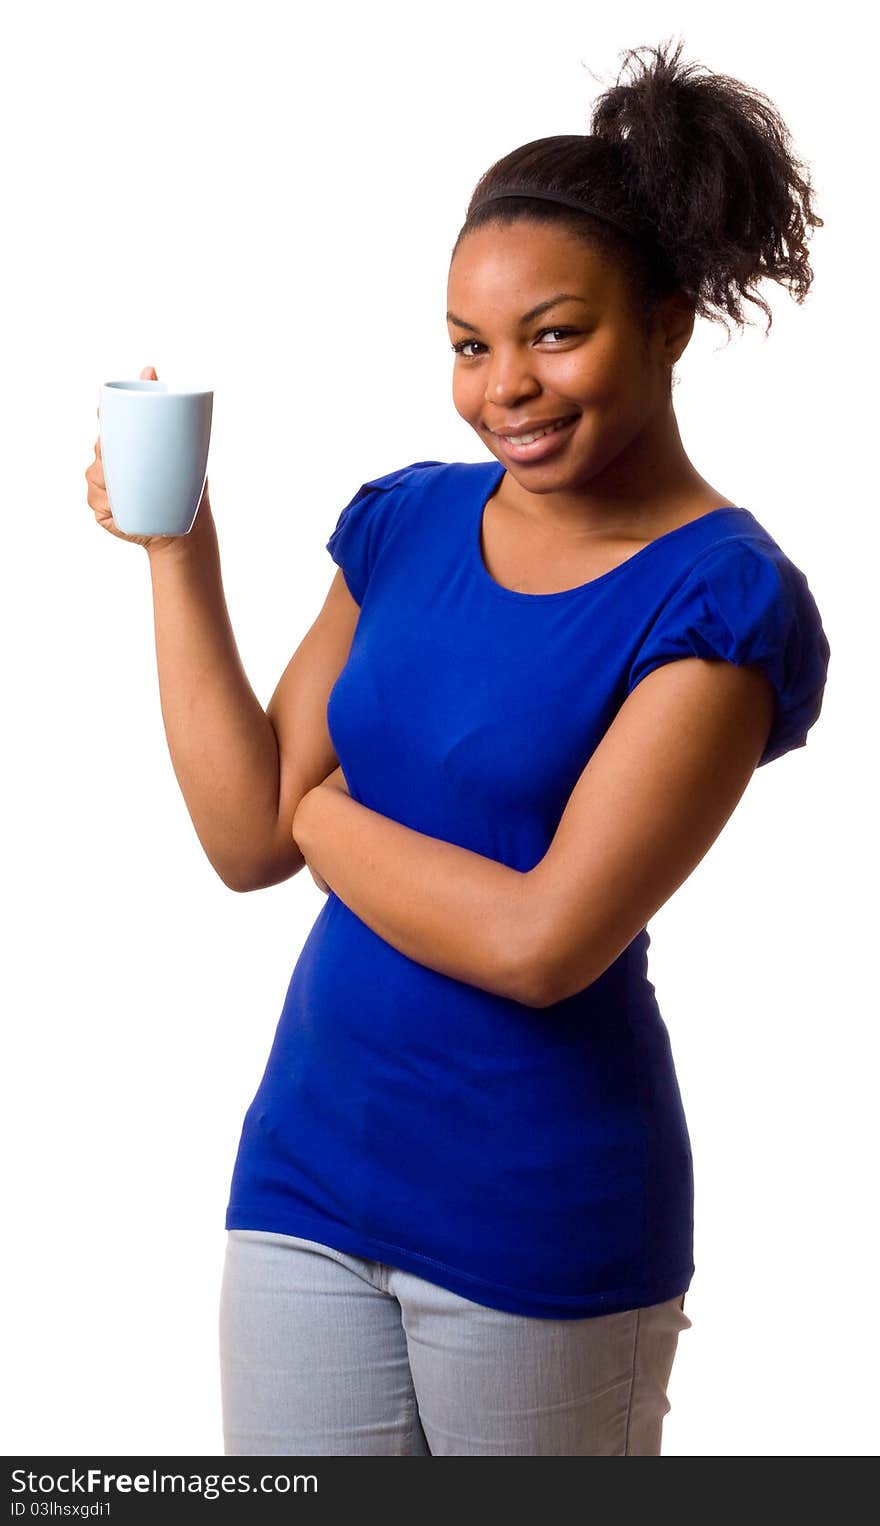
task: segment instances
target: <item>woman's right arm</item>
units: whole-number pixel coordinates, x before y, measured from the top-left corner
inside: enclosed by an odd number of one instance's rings
[[[228,887],[240,891],[267,887],[295,875],[306,862],[292,837],[293,818],[300,799],[339,766],[325,720],[329,693],[347,658],[360,610],[338,569],[319,614],[288,665],[265,712],[251,687],[239,656],[223,590],[217,533],[211,510],[207,479],[191,531],[179,537],[129,535],[116,527],[107,493],[99,434],[94,459],[87,470],[88,502],[99,525],[114,537],[142,545],[150,559],[161,708],[173,767],[200,842],[211,864]],[[141,379],[158,380],[154,366],[141,370]]]
[[[173,767],[198,838],[212,866],[228,887],[242,892],[273,886],[300,871],[305,861],[290,833],[299,800],[338,766],[326,722],[328,695],[348,656],[359,610],[338,570],[320,612],[288,664],[265,711],[261,706],[242,666],[225,600],[216,529],[206,500],[189,535],[158,543],[148,549],[153,594],[155,637],[162,715]]]

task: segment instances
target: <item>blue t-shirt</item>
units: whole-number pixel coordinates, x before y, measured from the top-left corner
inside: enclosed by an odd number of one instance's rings
[[[540,1010],[435,972],[383,941],[331,891],[308,936],[292,975],[264,1075],[244,1119],[225,1225],[297,1235],[412,1272],[480,1304],[526,1316],[580,1318],[651,1305],[685,1292],[693,1275],[693,1158],[668,1035],[648,973],[645,928],[591,986]],[[364,484],[342,511],[328,546],[361,610],[348,660],[330,694],[327,724],[353,799],[407,826],[527,872],[544,857],[577,780],[628,694],[646,674],[666,661],[691,656],[762,665],[775,686],[776,716],[761,765],[801,746],[820,712],[830,650],[807,580],[746,508],[722,507],[660,537],[602,576],[562,592],[530,595],[505,588],[490,576],[479,549],[483,509],[505,469],[495,460],[482,463],[418,462]]]

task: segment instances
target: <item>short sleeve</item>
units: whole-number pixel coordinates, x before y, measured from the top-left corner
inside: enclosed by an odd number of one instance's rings
[[[353,497],[340,512],[336,526],[325,547],[336,564],[342,569],[348,588],[358,605],[362,605],[370,579],[392,526],[401,492],[418,468],[441,465],[437,462],[416,462],[361,485]]]
[[[738,666],[758,664],[772,681],[776,702],[774,722],[759,767],[806,743],[807,734],[820,715],[831,651],[818,609],[803,573],[781,552],[733,537],[703,554],[662,608],[636,654],[629,673],[628,694],[649,673],[666,662],[691,656],[729,661]]]

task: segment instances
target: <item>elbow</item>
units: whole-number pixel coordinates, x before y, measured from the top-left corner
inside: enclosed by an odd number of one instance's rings
[[[273,887],[295,876],[305,865],[305,861],[294,843],[291,847],[271,860],[224,872],[215,865],[216,871],[226,887],[235,893],[244,894]]]
[[[544,1009],[554,1005],[572,992],[563,991],[552,969],[540,965],[533,968],[528,976],[524,976],[521,987],[521,999],[524,1004],[534,1009]]]
[[[528,1007],[536,1009],[551,1006],[557,998],[556,991],[558,980],[555,952],[541,920],[540,911],[528,894],[518,893],[514,909],[509,908],[496,942],[495,977],[492,985],[498,993]],[[521,883],[522,888],[528,883],[528,875],[523,875]]]
[[[578,993],[591,983],[591,980],[572,982],[563,980],[551,970],[533,976],[532,980],[524,986],[522,999],[526,1005],[536,1009],[545,1009],[555,1005]]]
[[[230,873],[224,873],[217,869],[218,876],[226,888],[238,894],[243,894],[262,887],[253,879],[246,879]]]
[[[550,989],[546,984],[538,982],[534,977],[523,980],[518,988],[517,999],[521,1004],[533,1009],[541,1009],[554,1005],[557,998],[550,993]]]
[[[521,972],[520,981],[521,999],[524,1004],[536,1009],[546,1009],[583,992],[602,974],[607,966],[587,957],[585,949],[580,947],[574,957],[566,959],[556,950],[541,951],[531,959],[529,969]]]
[[[523,940],[519,957],[514,961],[509,979],[509,991],[519,1003],[534,1009],[546,1008],[561,1000],[559,972],[553,959],[541,948],[528,947],[527,940]]]
[[[518,972],[519,1000],[534,1009],[547,1009],[580,994],[597,981],[625,945],[625,941],[614,948],[604,929],[593,920],[580,919],[579,925],[567,924],[556,908],[543,897],[528,896],[522,901],[521,914],[517,919],[519,936],[514,941],[522,953]]]

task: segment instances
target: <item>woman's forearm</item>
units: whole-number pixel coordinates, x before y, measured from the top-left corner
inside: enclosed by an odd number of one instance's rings
[[[539,974],[532,961],[527,875],[474,852],[415,831],[353,800],[343,789],[321,785],[304,796],[294,818],[293,835],[308,864],[314,866],[340,900],[380,937],[411,959],[445,975],[530,1005]]]
[[[201,845],[217,873],[231,889],[249,888],[259,870],[260,883],[266,883],[267,865],[273,884],[302,866],[294,846],[278,820],[279,756],[276,734],[243,669],[225,600],[216,530],[206,495],[190,533],[159,544],[149,552],[161,710],[173,768]]]

